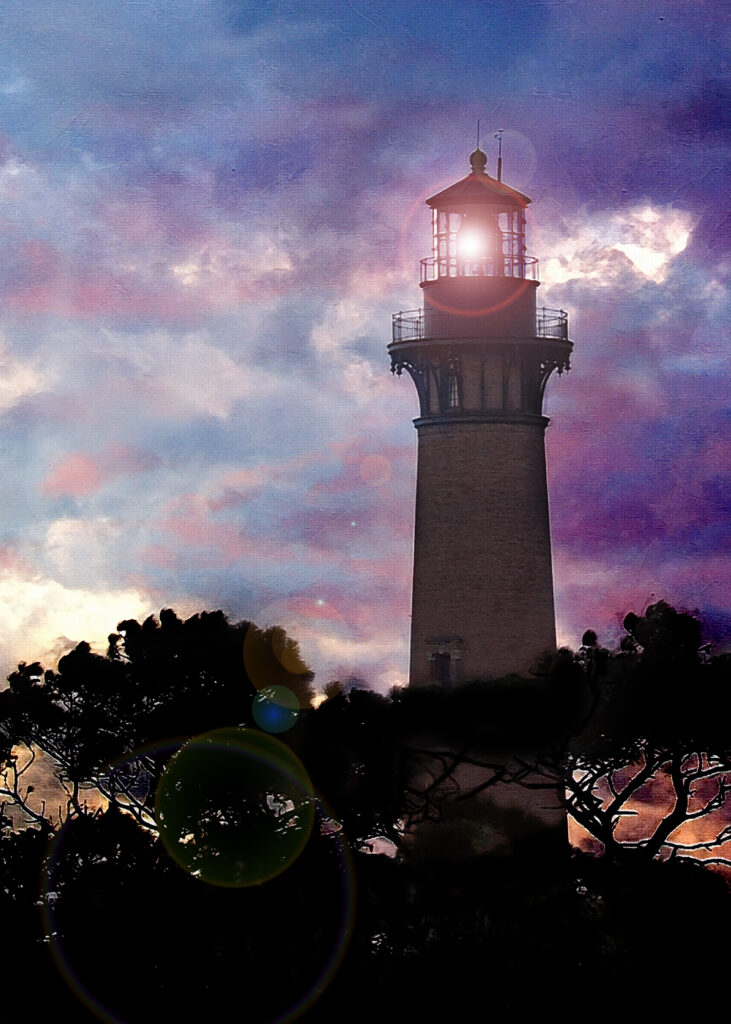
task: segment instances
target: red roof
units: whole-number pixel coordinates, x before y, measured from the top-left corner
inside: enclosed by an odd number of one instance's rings
[[[426,205],[439,208],[452,205],[475,204],[495,204],[525,207],[532,201],[529,197],[480,171],[470,173],[464,178],[426,200]]]

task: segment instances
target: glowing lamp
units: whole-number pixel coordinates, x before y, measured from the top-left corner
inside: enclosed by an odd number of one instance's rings
[[[487,240],[484,233],[474,228],[469,228],[465,231],[460,229],[457,242],[458,246],[458,253],[461,259],[478,259],[487,255]]]
[[[488,216],[477,217],[473,215],[465,215],[463,221],[456,234],[457,255],[459,259],[469,261],[482,259],[495,256],[498,250],[497,227],[492,217]]]

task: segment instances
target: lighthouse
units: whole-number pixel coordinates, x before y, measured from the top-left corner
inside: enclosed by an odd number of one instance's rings
[[[568,371],[571,349],[566,312],[537,307],[538,260],[526,253],[526,211],[531,199],[508,185],[486,173],[487,157],[479,147],[470,156],[470,174],[426,200],[433,214],[433,255],[420,261],[423,308],[395,314],[389,352],[394,373],[408,372],[416,386],[420,414],[414,421],[418,436],[410,665],[410,686],[454,684],[527,672],[537,656],[555,647],[556,641],[544,435],[548,420],[543,411],[544,390],[553,371]]]

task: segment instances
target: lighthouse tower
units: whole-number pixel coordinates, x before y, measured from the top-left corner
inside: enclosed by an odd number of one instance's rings
[[[527,671],[537,654],[556,647],[544,438],[543,394],[552,370],[568,370],[571,348],[565,311],[537,309],[538,261],[526,254],[525,231],[528,197],[487,174],[485,154],[479,148],[470,155],[470,174],[426,201],[433,214],[433,256],[420,261],[424,309],[394,314],[390,352],[393,372],[409,371],[419,397],[418,451],[411,642],[410,685],[445,685]]]

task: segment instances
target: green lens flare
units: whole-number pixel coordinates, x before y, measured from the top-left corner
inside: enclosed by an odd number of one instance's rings
[[[190,874],[214,885],[232,887],[254,886],[280,874],[300,855],[311,833],[315,815],[315,798],[310,780],[302,763],[286,745],[270,735],[253,729],[229,728],[208,732],[188,742],[169,762],[157,788],[155,811],[162,841],[171,857]]]

